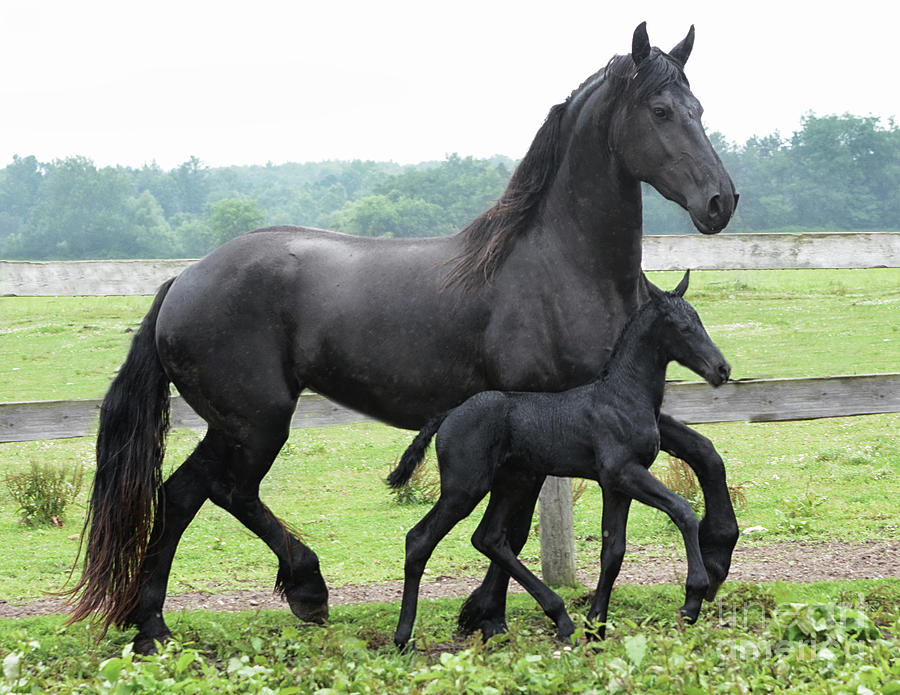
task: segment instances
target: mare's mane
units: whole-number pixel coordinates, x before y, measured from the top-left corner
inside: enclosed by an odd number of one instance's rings
[[[553,106],[527,152],[512,175],[505,191],[493,206],[477,217],[459,233],[463,238],[463,251],[449,261],[454,264],[445,281],[445,287],[459,285],[466,289],[488,283],[508,255],[516,239],[527,229],[554,179],[562,158],[565,142],[561,140],[562,121],[570,107],[579,108],[587,96],[603,84],[608,84],[612,90],[613,104],[627,94],[636,100],[641,100],[676,81],[688,82],[681,67],[673,58],[654,47],[649,56],[636,68],[630,54],[614,56],[606,66],[583,82],[563,103]]]

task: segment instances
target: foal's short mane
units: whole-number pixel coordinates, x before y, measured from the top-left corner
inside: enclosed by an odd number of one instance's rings
[[[663,295],[662,301],[649,299],[631,313],[618,335],[609,357],[596,380],[601,381],[607,379],[614,365],[619,362],[622,354],[627,354],[631,349],[631,343],[635,342],[637,334],[646,329],[643,324],[647,321],[650,314],[657,315],[672,311],[676,306],[672,302],[687,302],[683,298],[670,292],[663,292],[659,290],[654,290]]]
[[[606,66],[583,82],[563,103],[553,106],[527,152],[512,175],[505,191],[493,206],[479,216],[459,233],[463,238],[464,247],[461,253],[449,261],[453,266],[445,281],[445,287],[459,285],[466,289],[489,283],[508,255],[515,241],[528,227],[553,181],[560,164],[565,143],[561,138],[561,124],[569,106],[580,107],[580,103],[601,84],[608,84],[613,91],[613,102],[627,95],[638,101],[676,81],[687,81],[679,63],[655,47],[637,69],[630,55],[614,56]]]

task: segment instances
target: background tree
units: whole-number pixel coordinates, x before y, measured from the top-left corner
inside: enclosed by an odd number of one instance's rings
[[[209,205],[208,224],[210,234],[215,245],[219,245],[240,235],[263,226],[266,218],[265,214],[256,201],[244,198],[226,198]]]
[[[235,235],[266,224],[300,224],[371,236],[425,236],[455,233],[499,198],[516,163],[508,158],[475,159],[454,154],[444,159],[406,167],[390,162],[334,161],[209,168],[194,156],[168,172],[154,163],[139,168],[109,167],[99,169],[88,159],[76,157],[43,164],[32,157],[17,157],[0,171],[0,257],[26,259],[200,256]],[[709,135],[742,196],[728,231],[900,230],[900,130],[892,119],[885,124],[875,117],[807,115],[790,139],[776,133],[752,137],[740,146],[714,132]],[[688,214],[645,185],[644,222],[645,234],[695,233]]]

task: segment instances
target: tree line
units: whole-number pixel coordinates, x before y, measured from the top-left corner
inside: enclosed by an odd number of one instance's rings
[[[432,236],[454,233],[499,198],[517,162],[508,158],[475,159],[452,154],[444,160],[403,167],[391,162],[349,161],[210,168],[194,157],[168,171],[154,164],[137,167],[98,167],[88,158],[75,157],[44,163],[31,156],[16,156],[0,173],[0,257],[11,260],[198,257],[234,236],[265,225],[298,224],[369,236]],[[819,117],[810,113],[789,139],[777,133],[736,144],[713,132],[711,138],[742,197],[729,231],[769,231],[900,230],[900,128],[891,120],[885,125],[878,118],[847,115]],[[644,210],[645,234],[684,234],[693,230],[687,214],[646,187]]]

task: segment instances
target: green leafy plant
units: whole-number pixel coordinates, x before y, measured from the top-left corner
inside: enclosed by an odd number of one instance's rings
[[[849,639],[866,641],[879,639],[882,635],[869,616],[861,610],[840,605],[825,604],[790,603],[777,607],[770,629],[771,634],[778,639],[794,642],[831,642],[842,644]]]
[[[32,462],[27,470],[18,472],[8,473],[4,476],[4,481],[10,494],[15,501],[25,523],[38,526],[54,525],[62,527],[66,508],[79,494],[83,479],[83,472],[80,465],[68,466],[51,462]]]
[[[438,498],[440,494],[440,475],[434,462],[427,459],[415,470],[407,483],[399,488],[393,488],[391,491],[396,504],[403,506],[433,504]]]

